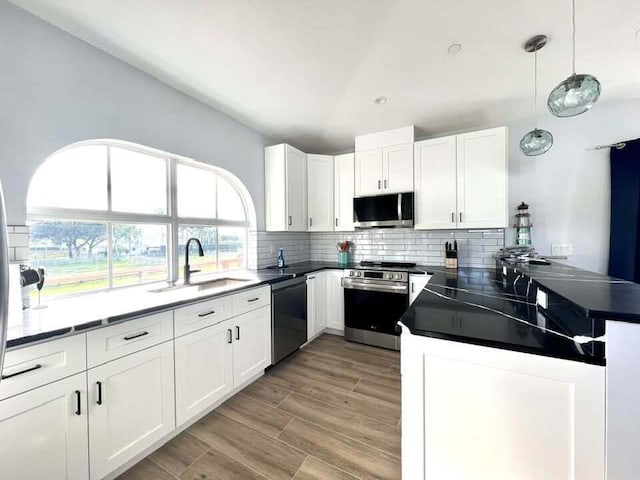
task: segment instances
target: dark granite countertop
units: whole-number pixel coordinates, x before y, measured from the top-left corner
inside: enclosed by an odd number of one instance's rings
[[[604,334],[604,321],[585,316],[583,308],[549,290],[548,309],[538,308],[536,304],[536,287],[522,272],[504,276],[501,269],[462,268],[452,271],[440,268],[427,267],[433,277],[399,322],[414,334],[571,360],[600,365],[605,365],[604,342],[596,341],[578,343],[572,338],[578,336],[596,338]]]
[[[581,308],[586,316],[591,318],[632,322],[640,322],[640,285],[612,277],[583,270],[555,262],[550,265],[543,265],[515,264],[504,262],[499,262],[498,267],[504,266],[508,271],[508,276],[522,274],[532,279],[535,285],[552,292]]]

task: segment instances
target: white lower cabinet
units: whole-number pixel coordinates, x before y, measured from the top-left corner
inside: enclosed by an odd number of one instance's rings
[[[403,480],[436,479],[477,480],[603,480],[605,476],[605,368],[578,362],[412,335],[403,328],[401,360],[402,386],[402,462]]]
[[[327,325],[326,290],[325,272],[316,272],[307,276],[307,339],[309,340],[316,336],[325,329]]]
[[[85,480],[89,477],[88,458],[86,375],[84,372],[10,398],[0,402],[0,479],[52,480],[51,479]]]
[[[233,325],[233,369],[234,387],[239,386],[262,371],[271,364],[271,307],[263,307],[232,319]]]
[[[233,364],[232,321],[228,320],[181,337],[175,340],[176,418],[178,426],[183,424],[196,415],[204,411],[233,390]]]
[[[343,270],[331,270],[323,272],[325,276],[326,298],[326,327],[336,330],[344,331],[344,290],[342,286]]]
[[[173,340],[112,361],[88,371],[89,403],[89,435],[91,480],[100,479],[148,448],[173,430],[175,426]]]

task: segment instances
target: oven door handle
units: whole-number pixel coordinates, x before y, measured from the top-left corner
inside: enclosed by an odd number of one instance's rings
[[[343,287],[346,289],[360,290],[367,291],[382,292],[400,294],[408,294],[408,286],[398,285],[386,285],[368,284],[356,282],[347,281],[343,281]]]

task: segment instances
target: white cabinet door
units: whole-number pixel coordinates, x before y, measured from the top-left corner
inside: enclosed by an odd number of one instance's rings
[[[308,189],[308,216],[309,220],[308,231],[333,231],[334,227],[334,160],[333,156],[325,155],[307,155]]]
[[[412,304],[422,291],[428,283],[431,278],[431,275],[421,275],[415,274],[409,276],[410,288],[410,304]]]
[[[480,480],[515,479],[524,480],[551,479],[604,480],[605,463],[605,367],[565,360],[423,337],[412,337],[402,332],[402,382],[403,418],[407,420],[408,431],[403,427],[403,470],[419,473],[405,478],[447,478]],[[422,457],[415,448],[423,434]],[[416,396],[424,399],[418,404],[413,401]]]
[[[7,399],[0,402],[0,478],[7,479],[49,480],[54,479],[85,480],[89,477],[88,458],[87,403],[85,372],[73,376]]]
[[[234,327],[232,332],[233,338],[233,354],[234,388],[238,387],[262,371],[271,364],[271,308],[267,306],[238,316],[231,320]]]
[[[288,231],[307,231],[307,192],[306,155],[302,152],[286,144],[286,205],[287,211],[286,218]]]
[[[413,143],[410,143],[383,148],[383,187],[384,193],[391,193],[412,192],[414,189],[414,165],[413,158],[414,152]]]
[[[355,162],[353,153],[335,156],[334,193],[334,199],[335,231],[354,231],[353,218],[353,209]]]
[[[307,340],[309,340],[315,336],[317,321],[316,317],[318,298],[317,292],[315,287],[317,278],[315,274],[307,275],[306,286],[307,284]]]
[[[415,214],[415,229],[447,229],[456,228],[458,217],[456,203],[457,199],[456,190],[456,136],[449,136],[415,143],[415,192],[414,196]]]
[[[286,177],[286,145],[283,144],[265,147],[265,209],[266,231],[285,231],[288,229],[286,200],[287,202],[286,190],[287,186]]]
[[[361,151],[355,153],[355,196],[376,195],[383,193],[382,183],[383,175],[383,148],[376,148],[371,150]]]
[[[176,416],[177,424],[181,425],[213,405],[219,400],[233,390],[233,320],[227,320],[176,339],[175,344]]]
[[[507,166],[506,127],[492,129],[464,134],[457,136],[457,188],[458,228],[503,228],[507,226]]]
[[[336,330],[344,331],[344,291],[342,285],[343,272],[333,270],[325,272],[326,278],[326,282],[327,298],[326,305],[327,327]]]
[[[152,445],[175,428],[174,373],[173,340],[113,361],[88,371],[89,401],[89,437],[92,480],[100,479]]]

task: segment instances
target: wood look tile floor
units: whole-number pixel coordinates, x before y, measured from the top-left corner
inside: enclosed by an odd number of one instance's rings
[[[122,475],[119,480],[286,480],[400,480],[400,353],[348,342],[339,336],[324,334],[287,359]]]

